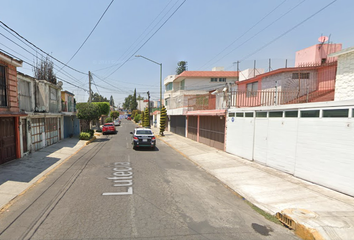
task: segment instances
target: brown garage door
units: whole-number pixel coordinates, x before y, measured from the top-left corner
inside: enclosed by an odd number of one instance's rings
[[[16,158],[16,148],[15,127],[15,119],[13,118],[0,118],[0,164],[2,164],[8,161],[12,160]]]

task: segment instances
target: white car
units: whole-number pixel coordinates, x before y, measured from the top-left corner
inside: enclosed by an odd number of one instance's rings
[[[114,120],[114,125],[116,126],[120,126],[121,122],[119,119],[115,119],[117,120]]]

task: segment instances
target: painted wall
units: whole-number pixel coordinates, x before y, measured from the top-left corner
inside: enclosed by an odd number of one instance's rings
[[[353,172],[354,168],[354,152],[352,151],[354,144],[354,101],[343,101],[341,102],[336,102],[301,104],[276,107],[266,107],[251,108],[256,112],[267,112],[267,117],[236,117],[238,113],[244,114],[251,111],[251,109],[230,109],[228,113],[227,124],[226,151],[233,154],[244,158],[249,159],[326,187],[354,196],[354,188],[351,186],[354,181],[354,176]],[[319,110],[319,117],[301,117],[301,112],[310,110]],[[345,116],[339,117],[325,117],[326,112],[339,109]],[[298,117],[285,117],[287,111],[298,112]],[[281,117],[270,117],[269,112],[282,112]]]
[[[346,100],[354,99],[354,52],[349,53],[338,56],[338,65],[336,78],[335,89],[335,101]]]
[[[336,57],[332,57],[328,58],[327,55],[341,50],[342,48],[342,44],[317,44],[310,47],[300,50],[296,52],[295,61],[295,67],[302,65],[306,64],[305,65],[309,64],[312,65],[317,64],[321,64],[321,59],[326,58],[328,63],[329,62],[333,62],[337,59]]]

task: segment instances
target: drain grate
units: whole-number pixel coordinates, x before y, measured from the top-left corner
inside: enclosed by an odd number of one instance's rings
[[[296,227],[296,223],[286,215],[278,212],[276,215],[276,216],[279,220],[281,222],[289,228],[294,230]]]

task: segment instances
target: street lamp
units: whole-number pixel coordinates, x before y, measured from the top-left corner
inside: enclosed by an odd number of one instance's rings
[[[162,63],[159,63],[152,60],[148,58],[141,55],[135,55],[135,57],[141,57],[156,64],[160,65],[160,110],[162,107]]]

